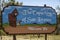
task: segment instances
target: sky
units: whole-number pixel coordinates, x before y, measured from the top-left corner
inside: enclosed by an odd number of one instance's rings
[[[19,2],[23,2],[23,5],[35,6],[44,6],[45,3],[47,6],[50,6],[54,8],[55,10],[58,5],[60,6],[60,0],[14,0],[17,2],[18,1]],[[5,1],[7,2],[8,0]]]
[[[34,6],[43,6],[45,4],[48,6],[53,6],[51,7],[56,8],[56,6],[60,5],[60,0],[16,0],[14,1],[23,2],[23,5],[27,5]],[[9,0],[5,0],[7,1]]]

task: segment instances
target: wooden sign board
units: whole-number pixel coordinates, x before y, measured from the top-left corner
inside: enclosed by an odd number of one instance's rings
[[[51,33],[55,31],[56,30],[57,22],[57,14],[55,10],[51,7],[45,6],[47,7],[41,6],[7,6],[9,7],[5,7],[3,12],[2,13],[3,16],[2,17],[3,24],[4,30],[6,33],[11,34],[33,34],[38,33],[36,34],[43,33]],[[9,15],[10,15],[10,16],[9,17]]]

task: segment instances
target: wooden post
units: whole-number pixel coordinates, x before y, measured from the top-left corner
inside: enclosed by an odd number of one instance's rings
[[[45,40],[47,40],[47,34],[45,34]]]
[[[38,34],[38,38],[40,38],[40,34]]]
[[[16,40],[16,35],[13,35],[13,40]]]

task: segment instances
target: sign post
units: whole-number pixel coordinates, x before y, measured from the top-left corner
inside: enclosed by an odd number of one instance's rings
[[[47,40],[47,34],[45,34],[45,40]]]

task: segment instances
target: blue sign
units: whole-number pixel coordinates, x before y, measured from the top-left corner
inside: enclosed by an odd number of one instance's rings
[[[2,18],[3,16],[3,25],[5,23],[9,23],[8,18],[8,14],[12,13],[14,9],[17,9],[18,14],[17,17],[17,21],[16,22],[17,24],[20,19],[21,21],[20,25],[21,23],[21,25],[28,24],[56,24],[56,13],[54,9],[50,7],[44,7],[32,6],[9,6],[5,8],[2,14],[3,14]]]

